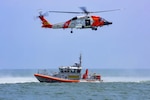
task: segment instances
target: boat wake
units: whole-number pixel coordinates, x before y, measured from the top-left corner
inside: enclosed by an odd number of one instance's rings
[[[104,77],[102,78],[103,82],[150,82],[150,77]]]
[[[39,82],[33,77],[13,77],[9,76],[11,77],[0,77],[0,84],[14,83],[26,83],[35,82]]]
[[[104,83],[107,82],[138,82],[136,83],[143,82],[150,82],[150,77],[102,77],[102,79]],[[8,77],[0,77],[0,84],[5,84],[9,83],[7,84],[12,83],[27,83],[34,82],[38,82],[38,80],[34,77],[17,77],[19,76],[15,77],[9,76],[11,77],[6,76]],[[92,83],[102,83],[98,81],[99,82],[94,81],[96,82],[89,82]],[[83,80],[82,80],[79,82],[88,82]]]

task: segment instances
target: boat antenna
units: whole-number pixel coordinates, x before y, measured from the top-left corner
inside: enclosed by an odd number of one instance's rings
[[[82,60],[82,54],[80,54],[79,61],[80,66],[81,68]]]

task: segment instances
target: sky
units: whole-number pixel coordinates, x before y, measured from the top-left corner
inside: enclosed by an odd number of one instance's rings
[[[64,0],[63,1],[57,0],[7,0],[3,0],[0,4],[0,44],[0,69],[33,69],[56,68],[56,69],[60,66],[65,65],[63,66],[71,65],[76,62],[78,62],[79,55],[82,54],[82,64],[83,68],[94,68],[103,69],[107,68],[113,69],[117,68],[124,69],[124,68],[135,69],[150,68],[150,12],[150,0],[122,0],[124,1],[116,0]],[[75,29],[73,34],[70,33],[70,29],[57,29],[47,29],[41,28],[41,22],[39,19],[35,19],[39,14],[39,8],[44,12],[52,10],[71,11],[82,11],[78,8],[83,6],[86,7],[88,11],[94,11],[116,9],[122,9],[114,12],[100,13],[91,15],[96,15],[101,17],[109,21],[113,22],[113,24],[108,26],[99,27],[97,31],[93,31],[90,29]],[[64,22],[78,15],[74,14],[59,14],[51,13],[45,18],[52,24],[60,22]]]

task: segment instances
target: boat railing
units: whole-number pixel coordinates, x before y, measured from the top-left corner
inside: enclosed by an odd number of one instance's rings
[[[45,69],[39,69],[38,72],[38,74],[49,75],[51,76],[54,75],[58,74],[58,72],[50,72],[49,70]]]
[[[40,74],[47,75],[51,75],[54,74],[46,69],[39,69],[37,73]]]
[[[48,73],[46,69],[41,69],[43,70],[39,69],[38,72],[38,74],[48,75]]]

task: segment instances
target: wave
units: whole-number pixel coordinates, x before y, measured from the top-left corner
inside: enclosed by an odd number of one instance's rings
[[[0,84],[13,83],[23,83],[34,82],[38,82],[38,80],[34,77],[0,77]]]
[[[103,82],[150,82],[150,77],[102,77]]]
[[[102,77],[103,82],[150,82],[150,77],[122,77],[124,76],[118,77],[111,77],[107,76],[109,77]],[[30,76],[26,77],[17,77],[19,76],[15,77],[11,76],[7,76],[5,77],[0,77],[0,84],[15,83],[25,83],[36,82],[40,82],[34,77],[28,77]]]
[[[102,78],[103,82],[150,82],[150,77],[135,77],[131,76],[127,77],[123,76],[105,76],[103,77]],[[25,77],[19,76],[1,76],[0,79],[0,84],[11,83],[26,83],[35,82],[39,82],[35,77],[31,76],[23,76]]]

